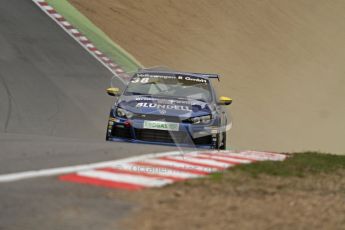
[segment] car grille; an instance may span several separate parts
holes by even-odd
[[[112,130],[111,136],[112,135],[113,137],[126,138],[131,138],[131,136],[130,129],[128,128],[118,127],[114,126]]]
[[[145,129],[135,129],[135,131],[136,139],[144,141],[156,142],[173,143],[189,144],[204,145],[208,145],[212,143],[212,138],[211,136],[207,136],[198,138],[192,140],[188,134],[188,133],[181,131],[167,131],[163,130]]]
[[[183,143],[188,142],[188,135],[186,132],[178,131],[167,131],[163,130],[143,129],[135,129],[135,134],[137,139],[139,140],[148,141],[159,142],[163,142],[174,143],[175,141],[179,143]]]

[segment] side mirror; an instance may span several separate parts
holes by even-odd
[[[108,95],[113,96],[120,96],[120,89],[118,88],[108,88],[106,91]]]
[[[220,97],[219,98],[218,104],[219,103],[221,105],[230,105],[232,103],[232,99],[228,97],[222,96]]]

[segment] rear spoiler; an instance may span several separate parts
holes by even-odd
[[[152,68],[138,68],[138,71],[142,71],[146,72],[146,71],[155,73],[156,72],[162,73],[179,74],[190,74],[197,77],[201,77],[211,79],[218,79],[216,80],[220,81],[219,75],[217,74],[198,73],[185,72],[171,71],[163,69],[165,68],[154,67]]]
[[[216,80],[220,81],[220,78],[218,74],[197,74],[199,75],[206,78],[213,79],[218,79]]]

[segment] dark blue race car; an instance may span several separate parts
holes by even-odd
[[[109,95],[117,97],[114,105],[111,110],[106,133],[106,140],[111,141],[126,141],[142,143],[166,144],[171,145],[204,147],[215,149],[226,149],[226,131],[229,126],[227,115],[222,106],[232,104],[232,99],[225,97],[217,97],[210,80],[214,78],[219,79],[218,75],[210,74],[193,73],[143,69],[135,73],[131,79],[125,90],[121,93],[118,88],[110,88],[106,90]]]

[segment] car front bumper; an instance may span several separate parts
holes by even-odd
[[[217,140],[218,128],[216,124],[216,120],[212,120],[209,124],[200,124],[196,125],[188,123],[179,123],[179,127],[177,131],[173,131],[154,129],[150,129],[144,128],[144,120],[140,119],[126,120],[128,119],[110,117],[109,120],[107,130],[107,140],[112,141],[124,141],[138,143],[160,144],[165,145],[177,145],[183,147],[212,148],[210,149],[216,148],[218,139]]]

